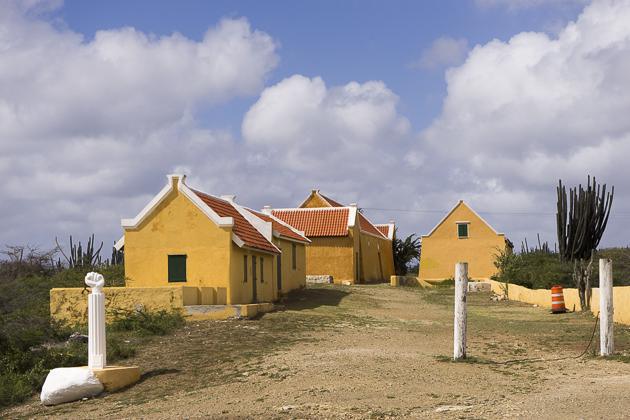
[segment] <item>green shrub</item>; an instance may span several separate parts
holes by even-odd
[[[492,278],[497,281],[520,285],[530,288],[543,288],[547,289],[556,284],[565,287],[575,287],[572,277],[572,264],[560,261],[557,253],[537,250],[518,254],[513,254],[501,251],[496,253],[495,265],[498,271],[497,275]],[[593,287],[598,287],[598,258],[609,258],[613,260],[613,270],[614,284],[619,286],[630,285],[630,248],[609,248],[599,250],[595,253],[593,264],[592,279]]]
[[[517,254],[501,251],[497,253],[495,262],[498,272],[492,279],[500,282],[521,285],[532,289],[541,288],[547,289],[554,285],[561,285],[564,287],[573,287],[572,272],[572,268],[570,264],[561,262],[557,253],[541,251],[534,251]]]
[[[84,278],[89,269],[79,268],[58,270],[44,269],[38,266],[21,266],[16,269],[13,262],[0,261],[0,407],[18,404],[40,389],[50,368],[87,365],[87,343],[65,341],[74,330],[59,325],[51,321],[49,313],[49,292],[52,287],[84,287]],[[183,324],[182,315],[165,312],[151,313],[141,312],[124,313],[107,329],[107,344],[108,362],[133,357],[138,340],[131,339],[130,335],[164,335]],[[120,265],[101,267],[95,269],[104,275],[107,286],[124,286],[124,268]]]
[[[116,319],[107,327],[112,331],[133,331],[142,335],[164,335],[179,327],[184,324],[184,319],[180,313],[162,310],[157,312],[148,312],[144,310],[135,310],[133,311],[119,311],[116,315]]]

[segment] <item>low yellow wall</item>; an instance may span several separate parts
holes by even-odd
[[[142,308],[148,311],[180,311],[184,306],[193,305],[215,305],[219,299],[223,288],[178,286],[168,287],[104,287],[107,321],[112,321],[117,310],[130,311]],[[50,292],[50,313],[52,318],[65,324],[83,324],[87,322],[87,292],[83,293],[83,288],[53,288]]]
[[[107,320],[111,321],[114,317],[116,310],[135,310],[141,307],[149,311],[169,310],[180,310],[184,306],[185,298],[192,299],[191,292],[184,293],[185,286],[176,287],[140,287],[136,288],[130,287],[104,287]],[[87,292],[82,294],[83,288],[52,288],[50,292],[50,313],[52,318],[65,324],[85,324],[87,320]],[[196,294],[196,288],[192,288]]]
[[[514,300],[530,304],[535,304],[541,307],[547,308],[551,308],[551,291],[546,289],[529,289],[520,285],[508,284],[508,299]],[[614,321],[623,324],[630,324],[630,286],[619,286],[613,288]],[[563,288],[565,306],[569,310],[580,309],[578,290],[574,288]],[[598,288],[593,288],[591,302],[591,311],[596,315],[599,311],[599,292]],[[490,280],[492,291],[498,294],[505,294],[505,284],[500,282]]]

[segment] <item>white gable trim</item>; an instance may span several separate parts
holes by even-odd
[[[227,199],[228,202],[264,237],[271,243],[273,234],[272,229],[272,223],[264,221],[243,207],[239,205],[232,199]]]
[[[120,251],[124,246],[124,235],[114,244],[114,249],[115,247],[116,251]]]
[[[303,237],[302,241],[284,236],[274,230],[273,232],[275,237],[282,237],[282,238],[290,241],[307,243],[311,243],[311,240],[306,237],[305,232],[297,230],[297,229],[289,224],[278,218],[271,213],[271,209],[265,208],[260,212],[268,216],[278,223],[288,228],[295,233]]]
[[[505,235],[498,232],[472,208],[461,199],[438,223],[427,235],[422,235],[422,237],[428,237],[432,235],[448,218],[460,205],[464,205],[481,221],[494,233],[497,235]],[[458,223],[463,223],[461,222],[455,222]],[[466,223],[471,223],[469,222],[463,222]]]
[[[123,229],[137,229],[143,221],[158,207],[173,190],[174,179],[177,179],[177,189],[194,204],[210,219],[219,227],[231,227],[234,223],[233,218],[229,217],[221,217],[217,214],[200,199],[193,191],[189,189],[185,183],[186,175],[176,174],[167,175],[168,183],[145,207],[134,219],[122,219],[121,222]]]

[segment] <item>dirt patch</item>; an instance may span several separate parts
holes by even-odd
[[[471,294],[469,300],[469,361],[456,363],[449,361],[452,350],[452,289],[391,288],[387,285],[338,286],[328,285],[312,287],[292,297],[283,310],[265,315],[257,320],[191,322],[171,336],[157,338],[141,348],[132,363],[140,365],[145,373],[141,383],[125,391],[85,401],[48,408],[40,406],[35,400],[4,413],[9,417],[44,415],[54,417],[149,417],[370,418],[418,417],[422,418],[575,417],[622,417],[630,406],[626,399],[630,374],[624,354],[608,361],[590,356],[578,359],[571,358],[581,353],[591,337],[595,320],[590,316],[575,314],[551,315],[546,310],[512,302],[492,302],[488,294]],[[630,349],[630,334],[627,327],[617,326],[615,339],[618,350]]]

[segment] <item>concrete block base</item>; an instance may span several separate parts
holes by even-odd
[[[273,311],[274,307],[273,303],[267,302],[251,304],[223,305],[194,305],[184,306],[184,314],[192,320],[222,320],[232,318],[252,318],[260,314]]]
[[[93,373],[104,386],[105,391],[112,392],[129,386],[139,381],[140,377],[140,369],[136,366],[108,366],[102,369],[92,369]]]

